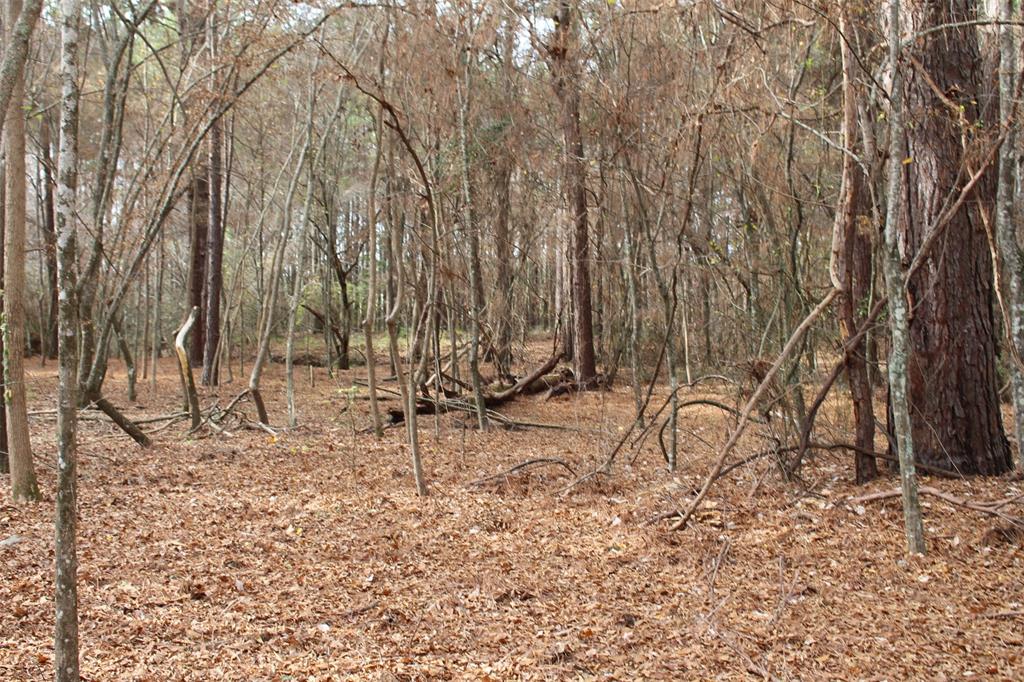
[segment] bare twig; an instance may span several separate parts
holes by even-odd
[[[920,486],[919,492],[939,499],[953,506],[969,509],[980,513],[997,517],[1014,525],[1024,527],[1024,519],[1007,514],[1000,510],[1008,504],[1017,500],[1020,496],[1006,500],[1002,500],[987,502],[974,502],[942,491],[930,486]],[[849,504],[858,504],[900,497],[901,492],[898,488],[869,494],[849,499]]]
[[[818,317],[827,309],[838,294],[840,290],[833,288],[800,324],[793,333],[774,363],[748,401],[740,416],[739,422],[709,473],[700,491],[681,518],[672,527],[672,531],[684,528],[707,494],[725,465],[728,457],[745,431],[750,419],[751,414],[786,359],[799,344],[803,336]]]
[[[576,474],[573,468],[567,464],[564,460],[556,458],[536,458],[518,464],[501,472],[479,479],[467,484],[467,487],[473,487],[482,485],[495,480],[501,480],[512,474],[533,466],[552,465],[557,465],[566,469],[571,475],[575,476]]]

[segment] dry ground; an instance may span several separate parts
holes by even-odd
[[[353,372],[331,379],[317,369],[313,388],[302,368],[299,429],[274,437],[258,431],[194,438],[180,422],[154,435],[158,445],[144,452],[101,420],[83,422],[81,458],[81,623],[83,670],[86,680],[733,679],[1024,679],[1024,555],[1017,544],[984,540],[994,521],[926,499],[927,558],[904,559],[898,501],[846,505],[844,499],[866,492],[851,485],[849,460],[837,456],[820,459],[804,473],[815,493],[781,483],[770,460],[760,460],[738,471],[715,490],[696,527],[674,533],[647,520],[682,503],[699,483],[730,421],[711,407],[683,411],[681,467],[675,478],[664,472],[654,439],[621,455],[613,477],[558,495],[571,478],[561,467],[541,467],[480,488],[466,484],[534,457],[560,457],[582,474],[603,458],[630,417],[631,395],[625,387],[550,401],[530,397],[507,407],[507,415],[566,426],[573,430],[466,431],[462,417],[421,418],[421,439],[432,496],[415,497],[403,429],[391,429],[380,442],[352,431],[367,424],[365,401],[346,412]],[[0,680],[52,679],[53,420],[43,414],[32,421],[45,502],[24,508],[11,505],[6,477],[0,477],[0,540],[21,535],[21,543],[0,547]],[[143,381],[133,416],[166,414],[180,402],[173,360],[164,360],[156,393]],[[1008,480],[932,482],[950,492],[990,500],[1021,493],[1019,484]],[[53,409],[55,370],[32,361],[30,383],[32,410]],[[274,424],[284,422],[283,370],[273,366],[266,385]],[[109,382],[109,396],[125,406],[123,375],[115,368]],[[764,445],[756,433],[742,445],[739,457]],[[238,381],[218,391],[221,406],[241,388]],[[887,480],[869,486],[868,492],[894,486]]]

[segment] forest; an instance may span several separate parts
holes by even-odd
[[[0,419],[0,680],[764,680],[1024,679],[1024,9],[1006,0],[0,0],[0,276],[3,415]]]

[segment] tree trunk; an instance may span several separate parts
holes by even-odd
[[[499,162],[500,166],[496,183],[497,205],[495,220],[495,285],[492,303],[491,327],[494,331],[493,345],[494,359],[500,376],[510,376],[512,357],[511,347],[513,326],[511,316],[512,301],[511,238],[511,187],[513,163],[507,152],[502,151],[503,157]]]
[[[12,104],[20,108],[24,95],[23,69],[28,53],[29,41],[38,21],[42,7],[42,0],[28,0],[22,11],[21,3],[8,4],[8,8],[17,6],[18,12],[8,11],[4,23],[5,42],[2,62],[0,62],[0,133],[4,132],[4,124],[7,120],[8,111]]]
[[[391,231],[391,252],[392,256],[390,264],[394,269],[394,277],[396,281],[395,294],[391,308],[386,318],[386,323],[389,339],[390,354],[398,382],[403,410],[407,416],[406,422],[415,483],[419,496],[426,496],[428,491],[423,472],[415,424],[416,399],[415,382],[406,380],[406,371],[400,355],[398,339],[398,319],[402,311],[404,286],[402,281],[403,259],[401,254],[402,234],[402,226],[399,221],[395,221]],[[414,374],[414,368],[410,365],[409,370],[410,375]]]
[[[258,345],[257,354],[249,377],[249,391],[257,408],[258,418],[262,424],[269,426],[269,417],[260,390],[260,385],[263,368],[269,357],[274,314],[278,297],[286,247],[291,234],[293,202],[313,139],[312,133],[313,99],[311,94],[309,105],[309,116],[305,138],[286,193],[282,214],[282,229],[273,253],[268,285],[269,291],[263,303],[258,330]]]
[[[201,425],[201,418],[199,402],[189,353],[185,343],[199,316],[199,307],[193,307],[185,322],[176,334],[175,341],[175,347],[178,360],[182,384],[185,393],[184,397],[191,416],[191,427],[194,431]]]
[[[871,246],[865,198],[863,169],[851,155],[858,151],[857,91],[854,85],[855,62],[850,41],[844,39],[841,43],[843,78],[843,145],[850,152],[843,155],[842,191],[833,238],[833,282],[841,291],[839,302],[839,321],[842,340],[846,344],[859,327],[863,317],[857,313],[864,303],[863,292],[870,287],[871,267]],[[846,368],[854,410],[856,455],[855,462],[856,483],[864,483],[877,477],[877,460],[866,453],[874,450],[874,419],[872,395],[863,343],[851,350]],[[840,9],[840,31],[849,34],[848,7],[845,1]]]
[[[152,330],[152,289],[151,284],[152,276],[152,258],[147,258],[144,279],[144,289],[140,305],[140,313],[143,319],[141,338],[137,355],[142,358],[142,381],[148,380],[150,368],[150,338]]]
[[[76,293],[76,213],[78,118],[78,33],[81,10],[79,0],[62,0],[62,53],[61,64],[62,102],[59,149],[60,163],[57,194],[56,239],[56,260],[58,296],[58,357],[59,371],[57,428],[58,440],[58,478],[56,512],[55,648],[54,663],[57,682],[78,682],[79,676],[78,600],[77,595],[77,456],[76,446],[78,370],[78,329]]]
[[[209,198],[207,224],[208,229],[204,296],[205,312],[203,346],[203,368],[201,380],[204,385],[216,386],[218,382],[218,352],[220,344],[221,310],[221,301],[223,289],[223,268],[224,234],[222,196],[223,165],[222,160],[222,124],[219,117],[210,126],[208,143],[209,149],[208,178]],[[208,23],[208,44],[210,60],[216,68],[217,50],[217,34],[216,7],[212,5]],[[218,88],[218,80],[215,76],[213,88]]]
[[[0,309],[2,309],[4,296],[3,295],[5,280],[3,252],[6,241],[6,161],[0,156]],[[6,401],[0,398],[0,473],[10,473],[10,466],[6,416]],[[3,334],[0,332],[0,378],[4,375],[6,363],[6,351],[3,341]]]
[[[163,342],[162,335],[161,315],[163,292],[163,286],[165,259],[163,236],[161,236],[159,242],[155,298],[153,314],[153,328],[151,356],[152,371],[151,380],[151,390],[155,391],[157,387],[158,364],[161,353],[161,346]]]
[[[890,135],[885,232],[884,269],[886,286],[889,297],[889,322],[892,338],[892,344],[888,364],[892,413],[894,418],[898,448],[905,531],[909,553],[924,553],[925,545],[915,469],[914,452],[916,437],[912,422],[910,395],[908,393],[908,369],[907,362],[911,342],[910,313],[905,296],[906,274],[900,259],[899,244],[901,225],[904,147],[904,98],[900,43],[902,33],[900,0],[887,0],[889,56],[891,83],[889,121]]]
[[[628,342],[628,350],[631,373],[631,381],[637,424],[640,429],[644,427],[644,403],[641,384],[639,350],[641,326],[639,315],[637,291],[637,274],[639,270],[639,254],[636,245],[636,235],[632,224],[626,224],[624,228],[624,248],[625,254],[624,275],[627,297],[627,308],[629,321]]]
[[[312,197],[312,187],[310,182],[304,203],[298,237],[299,241],[297,253],[293,261],[293,269],[294,277],[289,298],[286,344],[286,383],[288,422],[290,428],[295,428],[297,424],[294,383],[294,339],[297,314],[302,295],[303,289],[307,242],[307,227]]]
[[[998,20],[1005,23],[999,27],[999,85],[1000,123],[1007,135],[1000,149],[996,211],[996,240],[1003,271],[996,274],[1001,277],[1007,319],[1003,322],[1008,327],[1011,360],[1009,364],[1011,375],[1015,433],[1017,441],[1017,469],[1024,470],[1024,370],[1017,361],[1024,350],[1024,259],[1016,232],[1018,219],[1016,189],[1018,156],[1016,123],[1013,119],[1015,106],[1013,99],[1019,75],[1014,32],[1015,28],[1009,25],[1013,18],[1013,0],[999,0]]]
[[[16,72],[4,134],[6,162],[6,198],[4,258],[5,268],[4,311],[5,389],[12,495],[14,501],[35,501],[41,498],[35,474],[28,425],[24,366],[25,342],[26,244],[26,178],[25,155],[24,80],[23,69]],[[13,26],[21,10],[21,0],[8,0],[4,27]],[[5,37],[8,44],[14,39],[8,30]]]
[[[221,301],[223,293],[223,273],[224,227],[222,223],[222,207],[221,203],[222,189],[221,137],[220,122],[215,122],[210,130],[209,199],[206,275],[204,296],[205,310],[202,384],[217,386],[219,377],[217,357],[220,341],[221,311]]]
[[[190,359],[193,364],[202,364],[205,345],[204,323],[205,319],[204,294],[205,290],[209,228],[210,204],[209,182],[205,168],[199,168],[193,178],[189,194],[190,262],[187,287],[188,293],[188,303],[191,308],[199,308],[199,315],[192,332],[192,343],[190,349]]]
[[[337,361],[339,369],[348,370],[351,366],[351,356],[350,352],[352,321],[352,302],[349,295],[348,280],[348,271],[342,270],[340,293],[341,303],[341,327],[339,331],[339,356]]]
[[[512,359],[511,347],[513,326],[511,313],[512,305],[512,239],[511,232],[512,200],[511,187],[515,160],[512,150],[508,148],[512,140],[503,141],[496,164],[495,193],[496,197],[495,228],[495,286],[492,301],[491,327],[494,331],[492,340],[495,364],[501,377],[509,377]],[[514,51],[515,47],[515,27],[510,19],[502,29],[502,67],[504,95],[510,111],[516,99]]]
[[[473,188],[470,175],[468,122],[470,107],[472,52],[467,45],[465,50],[459,50],[464,61],[463,71],[457,82],[460,170],[462,201],[462,227],[469,239],[470,262],[471,334],[469,361],[470,375],[476,409],[478,428],[483,431],[488,427],[487,409],[485,403],[480,368],[481,319],[483,312],[483,289],[480,256],[480,241],[474,203]],[[438,387],[442,378],[438,376]]]
[[[136,389],[137,367],[127,339],[123,331],[122,321],[119,316],[116,316],[114,322],[114,329],[117,336],[118,347],[126,367],[127,379],[127,398],[129,402],[135,402],[136,398]]]
[[[1002,425],[998,395],[992,285],[993,268],[980,212],[991,211],[995,190],[990,173],[975,186],[972,198],[940,225],[949,196],[959,191],[967,158],[963,143],[978,144],[973,131],[992,128],[990,94],[983,87],[983,69],[975,26],[954,24],[977,19],[976,3],[971,0],[956,0],[940,3],[912,0],[904,4],[900,17],[909,35],[945,24],[953,25],[923,36],[906,49],[920,66],[911,70],[908,59],[904,89],[908,120],[916,122],[904,131],[907,144],[903,194],[908,199],[901,212],[899,241],[905,263],[913,259],[934,230],[943,229],[908,285],[910,346],[908,364],[910,409],[912,416],[914,449],[918,462],[964,474],[999,475],[1012,467],[1012,458]],[[960,109],[957,116],[950,115],[950,106]]]
[[[562,106],[562,121],[565,150],[565,172],[567,197],[572,221],[572,245],[570,257],[572,304],[573,310],[573,351],[579,383],[587,385],[596,377],[596,364],[594,348],[589,261],[589,234],[586,192],[586,163],[580,118],[580,77],[576,54],[578,39],[573,20],[576,7],[570,0],[561,0],[555,22],[555,35],[553,44],[549,49],[552,60],[552,70],[555,77],[555,89]]]
[[[47,359],[57,359],[57,334],[58,298],[54,193],[55,180],[53,159],[51,148],[50,119],[48,115],[42,115],[40,119],[38,144],[43,175],[42,183],[43,187],[42,207],[43,219],[40,224],[44,245],[44,259],[46,268],[47,300],[45,318],[41,327],[42,353]]]

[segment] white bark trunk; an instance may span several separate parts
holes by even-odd
[[[883,263],[890,310],[889,320],[892,342],[888,363],[890,390],[897,440],[906,537],[910,554],[924,554],[925,546],[921,510],[917,488],[912,434],[907,391],[907,369],[909,342],[909,325],[906,292],[906,274],[900,257],[898,240],[902,176],[904,164],[903,81],[900,65],[900,0],[887,0],[889,53],[891,81],[890,107],[890,146],[887,185],[887,204]]]
[[[77,510],[77,455],[76,451],[78,348],[77,306],[74,300],[76,288],[76,208],[79,81],[78,36],[81,8],[79,0],[62,0],[61,55],[62,101],[59,148],[59,169],[56,200],[58,298],[58,347],[59,385],[57,426],[58,436],[58,482],[56,512],[55,648],[54,662],[57,682],[78,682],[79,676],[76,524]]]
[[[35,501],[41,498],[34,470],[28,425],[24,368],[25,340],[25,304],[26,272],[25,268],[26,194],[24,91],[24,69],[18,68],[13,74],[14,81],[10,90],[10,107],[4,133],[6,157],[6,229],[4,249],[5,269],[4,312],[5,390],[12,496],[15,501]],[[21,0],[8,0],[5,25],[12,26],[21,12]],[[15,49],[19,43],[17,34],[7,31],[5,41]],[[6,89],[7,83],[0,81],[0,87]]]

